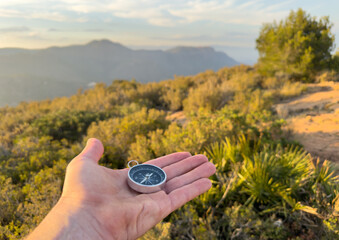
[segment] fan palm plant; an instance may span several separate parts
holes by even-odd
[[[208,157],[217,167],[216,175],[212,179],[213,185],[209,192],[202,195],[191,204],[196,212],[195,220],[198,225],[193,232],[200,232],[196,239],[233,239],[232,235],[237,236],[241,239],[250,239],[250,236],[263,234],[269,237],[264,239],[286,239],[293,231],[297,236],[307,229],[309,236],[324,236],[331,239],[339,233],[338,218],[339,194],[338,179],[335,175],[335,170],[329,161],[313,163],[313,158],[299,146],[292,145],[285,147],[273,142],[254,140],[241,134],[237,139],[227,138],[223,141],[214,143],[205,149]]]

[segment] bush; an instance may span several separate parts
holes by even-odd
[[[150,83],[146,84],[143,84],[139,85],[137,89],[134,91],[129,91],[128,96],[132,102],[136,102],[140,104],[149,108],[163,108],[165,107],[165,103],[162,99],[163,92],[163,88],[158,84],[154,83]]]
[[[337,51],[333,56],[332,58],[331,69],[337,72],[338,74],[339,70],[339,51]]]
[[[338,177],[334,177],[334,168],[326,161],[322,166],[313,164],[313,159],[298,147],[283,147],[278,144],[266,143],[260,140],[256,141],[250,140],[244,136],[233,141],[228,138],[223,142],[213,144],[206,149],[208,157],[217,165],[217,172],[213,179],[213,186],[209,191],[171,216],[170,236],[178,240],[181,233],[185,238],[204,239],[296,239],[335,239],[337,235],[339,226],[336,220],[335,204],[339,197]]]
[[[0,221],[0,235],[1,239],[21,239],[32,231],[43,219],[48,213],[52,207],[56,204],[57,200],[56,196],[60,196],[63,182],[62,182],[67,164],[64,160],[56,162],[54,167],[45,169],[40,171],[34,176],[29,179],[25,185],[21,188],[17,186],[14,188],[10,181],[6,180],[7,187],[2,191],[7,191],[7,199],[10,198],[10,201],[6,207],[7,208],[1,208],[3,212],[9,214],[5,222]],[[7,203],[5,202],[1,201],[1,203]]]
[[[121,118],[113,118],[95,123],[90,126],[88,130],[87,137],[95,137],[101,140],[105,147],[105,153],[102,161],[101,162],[107,166],[114,168],[122,168],[126,166],[126,161],[128,157],[128,153],[131,144],[135,142],[137,135],[145,135],[157,129],[166,129],[169,123],[165,118],[166,114],[164,112],[153,109],[148,110],[144,107],[142,110]]]
[[[85,134],[88,127],[92,122],[98,121],[107,118],[107,112],[97,112],[99,113],[80,111],[64,111],[62,112],[52,113],[43,116],[33,121],[32,125],[36,130],[36,134],[39,136],[51,136],[55,140],[66,139],[70,141],[77,141]]]
[[[288,74],[293,78],[309,82],[313,80],[316,72],[321,70],[330,68],[331,58],[331,52],[334,46],[334,36],[331,32],[331,26],[328,17],[323,17],[318,20],[309,15],[301,9],[295,12],[293,10],[286,19],[278,24],[275,22],[272,24],[265,24],[261,30],[260,35],[256,41],[256,47],[260,55],[258,63],[260,72],[264,75],[273,75],[280,72]]]
[[[281,122],[273,117],[267,112],[260,114],[257,113],[245,114],[225,108],[213,113],[206,111],[199,111],[196,115],[192,115],[190,120],[186,125],[182,126],[176,123],[171,123],[167,129],[158,129],[142,136],[138,136],[135,142],[131,144],[129,155],[129,159],[138,159],[142,162],[152,158],[179,151],[188,151],[194,154],[201,152],[205,147],[214,142],[220,141],[226,137],[234,138],[243,133],[251,139],[257,139],[260,135],[264,141],[271,138],[273,134],[279,135]]]
[[[161,83],[159,83],[163,86],[164,92],[162,98],[166,106],[166,108],[172,111],[182,110],[183,106],[183,101],[188,95],[189,90],[193,87],[194,83],[191,77],[175,77],[175,79],[173,80],[165,81]]]
[[[0,239],[21,239],[40,222],[59,197],[67,163],[83,149],[87,137],[98,137],[103,143],[106,151],[99,163],[112,168],[125,168],[127,159],[136,159],[141,162],[177,151],[188,151],[192,153],[204,153],[217,165],[217,174],[212,177],[213,185],[212,189],[170,216],[146,235],[145,239],[336,239],[339,233],[338,214],[339,204],[338,181],[334,176],[334,170],[329,162],[313,164],[312,159],[301,148],[291,145],[282,137],[281,127],[285,122],[272,114],[271,107],[275,101],[303,93],[305,85],[294,81],[287,73],[276,73],[272,78],[259,74],[257,68],[242,65],[217,71],[209,71],[188,77],[180,77],[159,83],[141,84],[134,81],[116,80],[109,86],[98,84],[93,88],[72,96],[38,102],[22,103],[16,107],[0,108],[0,183]],[[169,122],[169,113],[184,109],[186,114],[184,121]],[[326,77],[336,74],[333,69]]]
[[[223,107],[226,103],[232,99],[233,92],[227,89],[223,88],[218,84],[214,81],[209,81],[196,88],[190,90],[187,99],[183,103],[185,112],[189,113],[190,112],[199,110],[199,108],[203,108],[210,111],[214,111],[219,109]]]

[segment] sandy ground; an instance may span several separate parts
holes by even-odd
[[[329,82],[314,84],[309,85],[309,93],[298,98],[284,103],[278,104],[276,108],[279,115],[287,120],[287,127],[291,132],[291,137],[303,145],[306,150],[311,153],[313,157],[318,157],[322,160],[326,159],[339,164],[339,83]]]

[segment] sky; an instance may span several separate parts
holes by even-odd
[[[170,0],[166,1],[162,0],[0,0],[0,48],[13,47],[36,49],[54,46],[65,46],[75,44],[84,44],[93,40],[108,39],[122,44],[133,49],[160,49],[165,50],[177,46],[212,46],[218,51],[222,51],[241,63],[252,64],[256,62],[258,54],[255,48],[255,40],[258,36],[263,23],[269,23],[286,18],[291,10],[301,8],[314,17],[328,16],[333,24],[332,32],[336,37],[336,46],[339,48],[339,0],[286,0],[282,1],[274,0],[209,0]]]

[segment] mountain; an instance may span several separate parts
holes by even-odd
[[[158,81],[171,78],[175,75],[193,75],[208,69],[217,70],[223,67],[237,65],[237,62],[222,52],[218,52],[209,47],[177,47],[166,51],[158,50],[132,50],[120,44],[105,40],[97,40],[84,45],[75,45],[64,47],[52,47],[45,49],[33,50],[14,48],[8,48],[0,49],[0,106],[7,105],[14,105],[22,101],[39,100],[61,96],[68,96],[75,93],[80,88],[85,88],[94,84],[92,82],[103,82],[109,84],[115,79],[135,79],[142,83]]]

